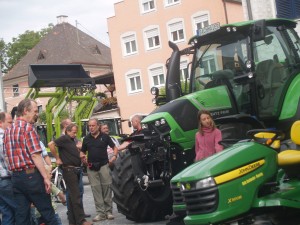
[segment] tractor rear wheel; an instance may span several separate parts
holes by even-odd
[[[127,219],[138,222],[146,222],[164,220],[166,215],[170,215],[172,212],[172,195],[169,183],[162,187],[149,188],[145,190],[142,190],[135,180],[131,163],[131,156],[128,150],[123,153],[120,153],[120,155],[116,161],[114,168],[112,172],[112,188],[114,195],[113,200],[116,204],[119,212],[125,215]]]

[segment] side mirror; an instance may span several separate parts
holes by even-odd
[[[266,21],[264,20],[260,20],[256,22],[255,22],[253,26],[252,32],[252,36],[253,42],[255,42],[260,41],[265,39],[266,33]]]

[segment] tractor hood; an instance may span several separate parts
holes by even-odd
[[[252,171],[259,167],[259,165],[265,165],[275,169],[277,164],[277,155],[276,151],[270,148],[260,144],[252,142],[242,142],[236,144],[231,147],[201,161],[195,163],[178,174],[173,178],[171,182],[191,182],[196,181],[210,177],[214,177],[215,178],[221,175],[228,173],[232,171],[238,171],[238,174],[235,174],[236,177],[242,176],[246,173],[248,169]],[[266,157],[273,159],[266,162],[265,160]],[[251,166],[252,164],[258,162],[260,162],[255,166]]]

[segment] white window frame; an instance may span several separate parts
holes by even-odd
[[[182,19],[173,19],[167,23],[167,27],[168,31],[169,39],[170,40],[175,43],[177,43],[184,42],[185,40],[186,35],[185,32],[184,20]],[[173,35],[174,31],[175,33],[176,31],[178,38],[177,40],[174,40]],[[179,30],[180,32],[182,29],[183,38],[180,38]]]
[[[141,71],[136,69],[128,71],[125,75],[126,79],[127,91],[129,94],[133,94],[138,93],[143,91],[143,87],[142,80]],[[134,79],[134,82],[136,86],[136,87],[134,90],[131,84],[131,79]],[[140,83],[140,88],[137,88],[137,77],[139,77]]]
[[[197,25],[198,23],[202,23],[202,24],[206,21],[208,21],[208,25],[212,24],[210,22],[210,15],[208,11],[201,11],[199,12],[198,12],[192,15],[192,17],[193,33],[195,36],[197,33]]]
[[[121,36],[121,40],[122,46],[123,56],[127,56],[134,55],[138,53],[138,46],[137,42],[136,33],[134,32],[128,32],[122,35]],[[129,43],[131,52],[127,52],[127,48],[126,44]],[[135,52],[133,48],[133,47],[133,43],[135,43]]]
[[[167,7],[179,4],[181,3],[181,0],[164,0],[164,4],[166,8]]]
[[[141,14],[143,14],[151,12],[156,11],[156,0],[140,0],[140,8]],[[151,3],[149,2],[153,2],[154,6],[155,7],[151,9],[150,6],[151,8]],[[145,6],[146,3],[149,7],[150,8],[146,10],[144,6]]]
[[[181,59],[180,64],[180,71],[181,73],[180,78],[181,81],[185,81],[185,77],[182,77],[181,75],[182,75],[184,70],[186,69],[187,70],[188,68],[189,61],[186,57],[186,59]],[[187,72],[188,74],[187,73],[188,77],[187,80],[188,80],[190,79],[188,71]]]
[[[216,56],[216,54],[209,54],[211,55],[207,55],[203,57],[202,61],[203,63],[206,62],[208,63],[208,73],[210,73],[215,72],[215,71],[211,71],[211,65],[210,61],[213,60],[215,64],[215,69],[216,71],[218,70],[218,66]],[[203,67],[202,75],[203,74],[205,74],[204,69]]]
[[[146,50],[151,50],[156,49],[161,47],[161,38],[160,33],[159,26],[149,26],[143,30],[144,37],[144,41],[146,48]],[[159,41],[159,45],[155,45],[155,37],[158,37]],[[149,40],[150,39],[152,40],[154,45],[151,48]]]
[[[155,86],[156,87],[161,87],[165,86],[166,79],[165,72],[164,64],[160,63],[156,63],[148,67],[148,72],[150,81],[151,82],[149,83],[153,85],[151,87]],[[157,84],[154,83],[154,77],[157,77],[159,83]],[[160,83],[160,78],[161,74],[163,76],[164,82],[162,83]]]

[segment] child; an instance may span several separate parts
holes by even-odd
[[[198,131],[195,136],[195,148],[196,156],[195,161],[199,161],[200,160],[208,157],[212,155],[217,152],[219,152],[224,149],[223,148],[219,143],[222,139],[222,135],[220,130],[216,128],[215,124],[209,111],[205,110],[200,110],[197,117],[199,123],[199,127]]]

